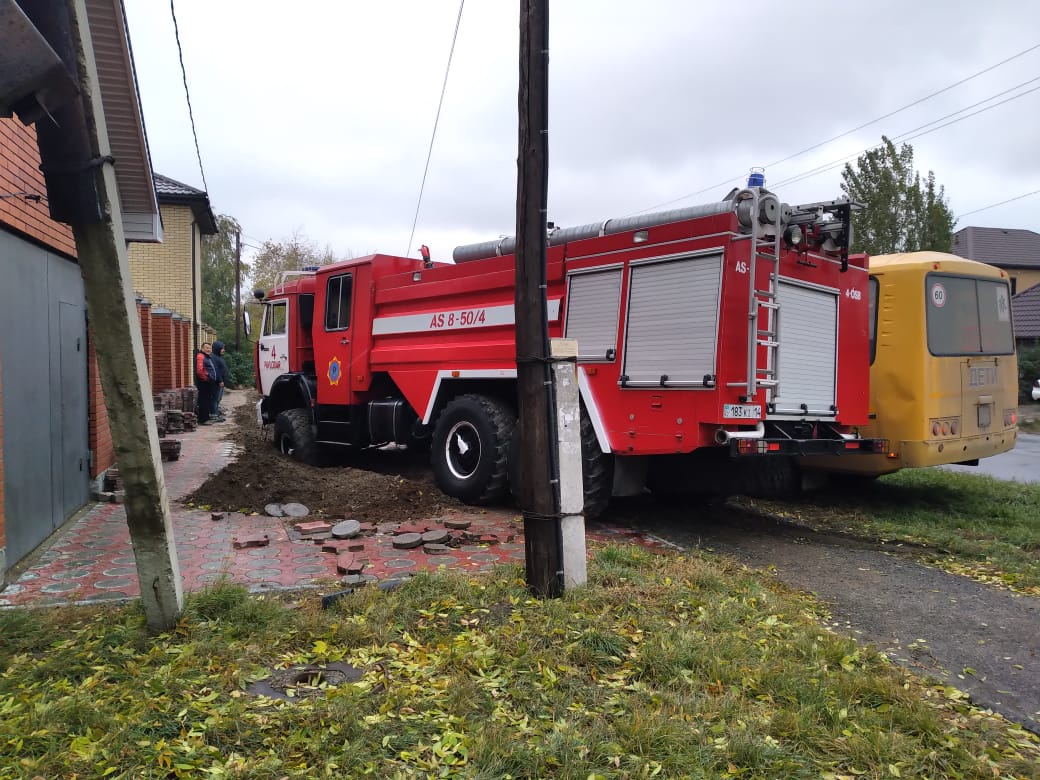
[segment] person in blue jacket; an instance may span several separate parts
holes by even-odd
[[[221,410],[220,405],[226,384],[230,380],[229,369],[226,362],[223,357],[225,348],[224,342],[219,341],[215,341],[212,346],[212,358],[215,368],[217,380],[217,386],[214,393],[212,412],[212,416],[219,422],[225,421],[225,417]]]

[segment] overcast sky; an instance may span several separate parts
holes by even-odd
[[[1040,188],[1040,4],[1032,0],[910,0],[820,3],[684,0],[554,0],[550,5],[549,218],[564,226],[718,200],[754,166],[766,166],[767,183],[787,202],[800,203],[840,196],[840,165],[795,183],[785,180],[858,154],[885,135],[910,141],[920,171],[934,170],[957,216]],[[406,252],[458,12],[459,0],[296,0],[175,0],[199,147],[213,210],[239,219],[248,244],[288,238],[297,230],[339,256]],[[436,260],[448,260],[454,245],[515,233],[519,1],[469,0],[463,10],[411,254],[425,242]],[[169,5],[155,0],[125,0],[153,166],[157,172],[202,189]],[[1040,194],[961,218],[958,225],[1040,229]],[[1033,47],[1032,51],[899,113],[786,161],[778,162],[947,87]],[[939,125],[1032,90],[1038,90],[914,139],[931,122],[979,103]]]

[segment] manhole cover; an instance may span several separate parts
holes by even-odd
[[[332,663],[323,665],[306,665],[274,670],[269,678],[249,684],[246,691],[252,695],[289,700],[311,698],[324,695],[328,689],[346,683],[356,682],[364,675],[362,670],[345,663]]]

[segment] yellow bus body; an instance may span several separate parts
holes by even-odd
[[[805,457],[803,468],[827,472],[877,476],[903,469],[973,461],[1013,449],[1017,436],[1017,361],[1012,334],[1009,354],[932,355],[927,327],[928,285],[952,277],[986,280],[1007,285],[1007,273],[988,265],[937,251],[874,256],[870,261],[871,284],[877,296],[874,309],[876,342],[870,373],[870,423],[860,430],[864,437],[888,439],[888,453],[850,457]],[[1010,301],[1010,287],[1006,295],[1002,296],[1004,304]],[[1010,329],[1010,306],[1006,314]]]

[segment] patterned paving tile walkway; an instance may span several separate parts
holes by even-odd
[[[349,544],[357,549],[338,553],[322,551],[327,542],[298,533],[290,519],[231,513],[216,521],[210,512],[189,507],[179,501],[234,458],[234,447],[226,438],[232,424],[206,426],[179,436],[183,444],[179,460],[163,464],[169,496],[177,553],[185,591],[197,590],[221,578],[245,585],[253,592],[310,586],[328,593],[342,589],[343,572],[336,566],[348,564],[368,580],[380,580],[396,575],[444,566],[483,570],[505,562],[523,563],[525,557],[522,521],[516,513],[500,510],[461,512],[409,524],[405,530],[391,523],[367,529]],[[135,598],[140,592],[123,504],[100,503],[89,506],[54,536],[24,572],[0,592],[0,606],[88,603]],[[402,550],[392,546],[395,532],[443,529],[445,520],[470,521],[468,530],[451,532],[456,537],[449,548],[430,555],[423,546]],[[653,548],[660,544],[627,529],[604,526],[589,526],[589,539],[631,540]],[[226,406],[245,402],[244,392],[225,395]],[[264,546],[238,546],[251,537],[268,537]]]

